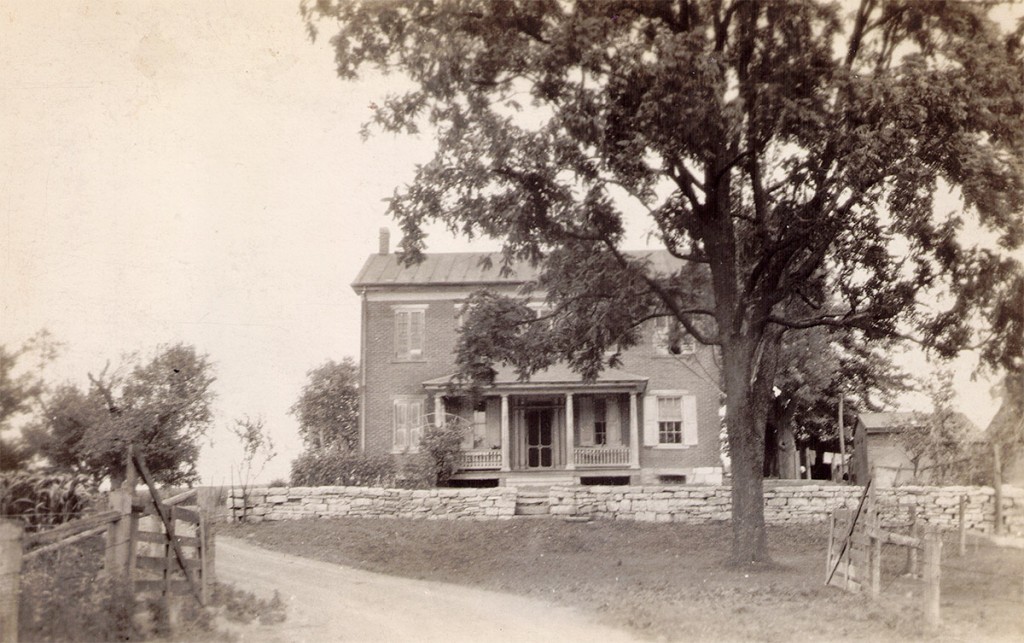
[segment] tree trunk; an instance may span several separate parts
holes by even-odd
[[[778,442],[777,455],[779,462],[778,473],[780,479],[797,479],[799,476],[799,465],[792,422],[785,422],[778,430],[777,440]]]
[[[752,374],[756,358],[749,342],[738,342],[740,346],[723,346],[723,366],[726,389],[726,420],[732,471],[732,523],[733,529],[732,564],[741,565],[769,562],[764,516],[763,491],[764,428],[767,417],[767,399],[761,400],[760,409]]]

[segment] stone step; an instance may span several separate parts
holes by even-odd
[[[529,516],[550,515],[549,506],[545,503],[541,505],[530,504],[526,505],[517,504],[515,511],[515,515],[520,516]]]

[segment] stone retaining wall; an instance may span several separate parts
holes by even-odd
[[[357,517],[484,520],[509,519],[515,514],[518,488],[406,490],[356,487],[276,488],[253,488],[249,493],[246,513],[249,521],[334,517]],[[675,522],[697,524],[729,520],[731,511],[730,486],[679,485],[675,486],[553,486],[548,491],[549,512],[557,517],[579,517],[647,522]],[[990,487],[897,487],[876,492],[884,523],[906,523],[909,507],[915,507],[918,519],[947,529],[958,525],[959,498],[966,495],[965,519],[968,529],[991,532],[994,524],[994,490]],[[825,522],[834,507],[855,508],[862,492],[861,486],[825,485],[782,485],[765,489],[765,519],[770,524]],[[1004,522],[1010,534],[1024,534],[1024,490],[1004,486]],[[241,491],[236,488],[227,503],[237,511],[243,506]]]
[[[730,486],[690,486],[653,487],[612,486],[600,487],[553,487],[548,494],[551,514],[569,517],[587,517],[645,522],[677,522],[697,524],[728,520],[731,512]],[[958,526],[959,498],[966,495],[965,520],[968,529],[991,532],[994,522],[994,490],[990,487],[899,487],[878,490],[876,495],[884,524],[906,523],[910,507],[914,507],[919,520],[945,528]],[[765,489],[765,519],[768,524],[813,523],[826,521],[830,512],[837,507],[855,508],[863,491],[862,487],[839,485],[793,485]],[[1024,490],[1004,486],[1004,523],[1010,533],[1024,533]]]
[[[247,503],[243,503],[241,489],[234,489],[228,496],[228,506],[238,512],[247,504],[246,511],[247,520],[251,522],[334,517],[356,517],[489,520],[510,518],[515,514],[516,488],[411,490],[358,487],[273,487],[250,489]]]

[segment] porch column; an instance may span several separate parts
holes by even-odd
[[[511,445],[509,415],[509,402],[507,394],[501,394],[501,414],[500,418],[501,438],[501,471],[506,472],[510,471],[510,449]]]
[[[629,439],[630,447],[630,467],[638,470],[640,466],[639,459],[639,426],[638,422],[637,393],[629,393],[629,425],[630,435]]]
[[[575,455],[574,451],[575,437],[574,404],[573,393],[566,393],[565,407],[566,411],[566,469],[571,470],[575,469]]]
[[[434,395],[434,425],[438,428],[442,427],[444,423],[444,408],[443,397],[439,392]]]

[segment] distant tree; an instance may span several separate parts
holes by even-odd
[[[46,387],[40,371],[56,357],[59,347],[48,331],[42,330],[15,350],[0,345],[0,472],[24,469],[33,454],[32,448],[22,439],[3,435],[13,429],[15,420],[23,419],[40,409]],[[30,358],[37,360],[35,364],[26,368],[23,363]]]
[[[889,341],[866,342],[861,333],[848,329],[819,328],[787,333],[781,349],[773,397],[766,428],[765,476],[797,477],[797,471],[791,470],[795,456],[784,452],[787,448],[839,452],[838,417],[838,402],[841,395],[845,400],[844,418],[847,427],[852,427],[857,412],[877,411],[893,403],[897,396],[912,389],[914,385],[909,376],[897,366],[892,356],[902,350],[896,343]],[[845,436],[848,443],[852,437],[848,431]]]
[[[862,0],[850,11],[840,3],[808,0],[545,1],[483,0],[398,2],[318,0],[301,5],[312,34],[322,19],[331,25],[338,75],[351,80],[365,68],[405,74],[411,89],[379,101],[372,122],[386,131],[405,134],[431,126],[437,153],[388,204],[405,233],[400,247],[408,263],[422,257],[426,224],[437,222],[466,235],[500,238],[505,261],[544,261],[538,283],[553,308],[544,333],[510,333],[506,327],[463,325],[467,345],[492,332],[510,341],[461,364],[470,375],[494,373],[488,363],[507,362],[527,375],[560,360],[590,379],[607,366],[606,349],[638,343],[642,325],[657,316],[675,319],[699,342],[720,347],[732,474],[733,560],[738,563],[768,560],[763,491],[764,435],[784,336],[791,330],[819,326],[857,328],[868,341],[910,333],[947,356],[971,344],[976,319],[995,314],[1021,267],[1001,251],[1019,247],[1024,237],[1024,81],[1021,33],[1005,33],[987,16],[991,4],[926,0]],[[624,251],[627,214],[647,212],[649,230],[681,264],[672,268]],[[979,248],[965,231],[970,220],[993,232],[1002,248]],[[960,201],[954,211],[937,211],[936,196],[948,193]],[[921,305],[942,295],[938,306]]]
[[[986,451],[980,458],[983,462],[979,467],[984,474],[985,484],[1001,483],[1004,473],[1020,459],[1024,453],[1024,367],[1017,367],[1006,372],[997,390],[1001,402],[985,433]]]
[[[898,439],[905,450],[912,467],[911,474],[915,483],[946,484],[968,484],[975,459],[976,446],[983,444],[982,435],[972,429],[967,418],[954,409],[955,390],[953,383],[953,373],[947,370],[941,370],[922,383],[932,402],[932,410],[927,413],[915,413],[913,421],[898,432]]]
[[[241,516],[236,516],[237,519],[245,520],[248,507],[249,492],[253,483],[262,473],[266,465],[277,455],[272,438],[266,428],[264,419],[260,417],[253,418],[245,416],[235,420],[228,430],[238,439],[242,449],[242,458],[236,467],[243,500],[241,511]]]
[[[164,349],[148,363],[123,366],[109,374],[109,365],[98,375],[89,374],[90,385],[86,391],[69,384],[57,389],[46,406],[44,419],[31,438],[53,467],[87,474],[97,481],[109,478],[114,486],[120,485],[125,475],[125,454],[129,444],[145,459],[147,466],[157,480],[166,484],[191,484],[198,480],[196,465],[200,448],[199,441],[212,421],[212,366],[205,355],[198,354],[193,347],[178,343]]]
[[[289,411],[299,419],[299,433],[307,450],[339,446],[348,449],[356,449],[359,445],[359,414],[358,366],[353,359],[347,357],[338,362],[330,360],[308,372],[308,382],[303,388],[299,398]]]

